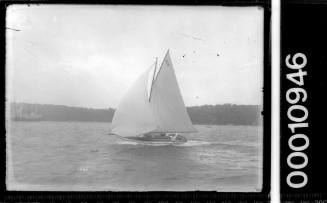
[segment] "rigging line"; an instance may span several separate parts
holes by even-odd
[[[156,77],[153,82],[154,83],[160,72],[166,59],[169,54],[169,49],[168,49],[164,58],[159,69],[157,75],[156,73]]]

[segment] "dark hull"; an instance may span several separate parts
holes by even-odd
[[[174,140],[170,137],[166,136],[158,137],[140,137],[136,136],[132,137],[124,137],[118,136],[122,139],[125,140],[139,143],[144,144],[181,144],[187,142],[187,140],[183,137],[185,139],[181,140]]]

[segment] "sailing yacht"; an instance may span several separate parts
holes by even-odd
[[[186,110],[185,106],[178,84],[169,52],[168,50],[159,68],[157,66],[157,61],[136,80],[121,100],[114,114],[111,126],[111,133],[118,136],[123,139],[137,142],[148,143],[162,143],[166,144],[175,143],[183,143],[188,140],[181,134],[196,132],[198,131],[193,126],[189,116]]]

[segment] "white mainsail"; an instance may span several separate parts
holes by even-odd
[[[180,91],[169,53],[168,51],[159,69],[156,70],[156,66],[149,69],[141,75],[121,101],[114,115],[111,129],[112,133],[124,136],[132,136],[139,135],[150,132],[172,132],[177,133],[196,132],[196,130],[193,126],[186,110]]]

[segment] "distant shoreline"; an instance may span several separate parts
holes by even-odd
[[[36,122],[45,121],[66,122],[111,122],[115,111],[113,108],[103,109],[97,109],[78,107],[73,107],[61,105],[41,104],[19,103],[10,103],[10,119],[14,121],[25,122]],[[193,124],[198,125],[223,125],[246,126],[248,125],[253,126],[262,125],[262,106],[258,105],[246,105],[225,104],[221,105],[209,105],[186,107]]]
[[[37,121],[23,120],[18,120],[20,121],[15,120],[11,120],[11,122],[15,122],[20,123],[18,122],[27,123],[31,123],[48,122],[66,123],[106,123],[111,124],[111,122],[103,121],[73,121],[75,120],[69,121],[60,121],[42,120]],[[193,123],[193,125],[202,126],[244,126],[244,127],[249,126],[258,127],[262,125],[247,125],[237,124],[239,125],[233,124],[201,124]]]

